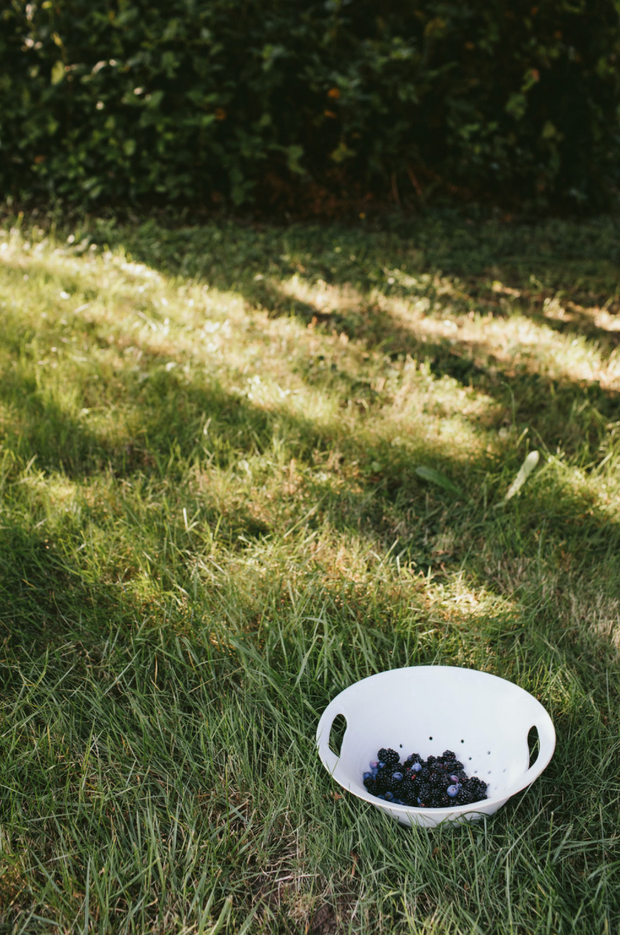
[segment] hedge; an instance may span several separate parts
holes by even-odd
[[[45,0],[41,3],[8,0],[0,15],[0,195],[14,198],[49,197],[85,205],[156,200],[194,204],[231,203],[238,206],[308,198],[308,192],[326,192],[338,197],[388,197],[400,201],[423,198],[433,188],[514,205],[603,207],[616,192],[620,162],[620,0],[325,0]]]

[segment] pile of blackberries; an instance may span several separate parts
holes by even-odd
[[[453,751],[447,750],[439,757],[429,756],[425,761],[417,753],[411,754],[402,764],[398,753],[391,749],[380,748],[376,761],[370,761],[370,770],[363,774],[363,783],[368,792],[380,799],[400,805],[428,808],[442,808],[470,804],[486,799],[487,784],[476,776],[468,777],[461,763]]]

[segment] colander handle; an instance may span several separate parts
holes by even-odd
[[[347,714],[339,700],[335,699],[325,710],[319,722],[317,729],[316,740],[319,756],[332,776],[338,764],[340,757],[333,752],[329,746],[329,742],[332,726],[335,719],[338,715],[342,715],[348,723],[348,718]]]
[[[528,786],[539,776],[549,763],[553,755],[556,742],[556,735],[551,719],[547,716],[545,719],[532,725],[538,731],[539,749],[537,758],[534,763],[521,778],[514,789],[509,793],[512,795],[524,789]]]

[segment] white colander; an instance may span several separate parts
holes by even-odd
[[[513,795],[531,784],[550,762],[555,746],[555,730],[547,711],[532,695],[507,680],[477,670],[439,666],[420,666],[390,670],[361,680],[340,693],[327,707],[320,720],[317,731],[317,745],[321,760],[335,780],[347,790],[407,825],[434,826],[444,821],[470,820],[494,813]],[[368,793],[363,784],[363,775],[381,747],[394,749],[405,757],[415,752],[425,759],[431,754],[439,756],[447,749],[454,751],[469,775],[476,775],[488,784],[487,799],[475,804],[436,809],[401,806],[380,800]],[[331,726],[338,715],[344,716],[347,724],[339,757],[329,747]],[[538,730],[539,750],[535,763],[530,767],[528,733],[534,727]]]

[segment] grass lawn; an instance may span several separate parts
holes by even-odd
[[[618,223],[613,221],[549,222],[536,226],[475,222],[439,214],[382,228],[296,225],[286,230],[221,222],[172,230],[150,222],[124,226],[96,220],[60,231],[29,217],[3,223],[0,235],[0,616],[2,699],[0,730],[0,932],[13,933],[410,933],[617,933],[620,929],[620,292]],[[515,681],[548,707],[559,735],[555,757],[541,778],[485,823],[432,830],[402,828],[334,785],[315,754],[314,736],[319,715],[334,695],[358,679],[390,667],[432,663],[476,667]],[[540,451],[540,464],[516,497],[503,499],[527,452]]]

